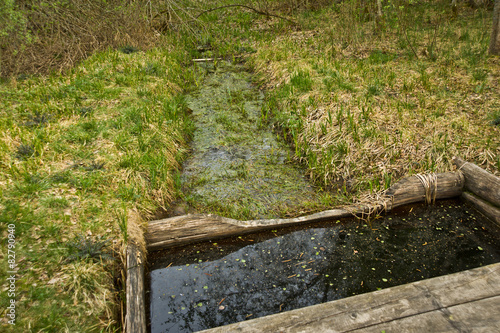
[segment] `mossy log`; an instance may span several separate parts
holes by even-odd
[[[500,178],[472,163],[464,161],[458,157],[454,157],[453,162],[464,175],[465,179],[465,190],[469,191],[486,201],[497,207],[500,207]]]
[[[372,203],[353,205],[344,209],[334,209],[296,218],[241,221],[209,214],[184,215],[150,222],[145,236],[148,250],[156,250],[203,241],[239,235],[280,227],[331,220],[384,211],[406,204],[424,201],[429,191],[418,177],[413,176],[402,180],[391,187],[377,203]],[[462,193],[463,179],[460,173],[449,172],[435,175],[433,198],[438,199],[457,197]]]
[[[144,282],[145,255],[140,248],[133,244],[129,244],[127,247],[127,267],[126,294],[126,307],[125,330],[126,333],[146,333],[146,321],[145,308],[146,310]]]

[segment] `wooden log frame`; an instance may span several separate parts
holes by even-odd
[[[375,212],[388,211],[399,206],[422,201],[429,197],[436,199],[442,199],[456,197],[461,195],[464,182],[462,173],[448,172],[434,175],[434,183],[427,187],[419,177],[414,176],[406,178],[395,184],[385,192],[378,204],[360,204],[338,209],[329,210],[297,218],[241,221],[210,214],[183,215],[150,222],[146,235],[147,249],[151,251],[208,240],[222,238],[275,228],[307,223],[317,222],[368,214]]]
[[[145,261],[145,254],[140,247],[132,243],[127,246],[126,261],[127,274],[126,285],[126,310],[125,327],[124,331],[128,333],[146,333],[146,315],[145,311],[146,307],[145,298],[145,285],[144,281]]]
[[[492,175],[471,163],[456,158],[452,159],[460,171],[436,174],[412,176],[404,179],[390,187],[375,204],[360,204],[338,209],[330,210],[297,218],[241,221],[209,214],[185,215],[150,222],[145,236],[148,250],[158,250],[205,240],[221,238],[284,226],[316,222],[390,210],[397,207],[411,203],[456,197],[461,195],[466,200],[472,203],[482,212],[500,225],[500,178]],[[132,244],[127,247],[127,314],[124,332],[146,332],[144,273],[145,252],[138,247]],[[434,281],[446,281],[446,276],[383,290],[370,294],[360,295],[344,299],[332,304],[355,304],[358,298],[366,305],[366,295],[391,294],[391,289],[403,291],[414,286],[425,285],[426,290],[434,285]],[[331,303],[327,303],[288,312],[292,318],[294,313],[300,313],[299,317],[306,317],[309,324],[316,313],[320,313]],[[467,274],[489,274],[487,267],[451,275],[452,279],[464,277],[466,283],[471,283],[479,279],[470,279]],[[236,330],[238,325],[249,323],[252,330],[262,323],[268,325],[265,318],[259,318],[254,321],[232,324]],[[208,331],[219,332],[226,332],[227,326]],[[285,318],[278,317],[285,314],[274,315],[280,321]],[[353,326],[350,322],[347,327],[350,332]],[[500,264],[495,264],[495,269],[497,273]],[[456,287],[456,283],[451,286],[451,293]],[[463,188],[475,194],[463,192]],[[436,312],[442,311],[440,306]],[[396,298],[401,296],[396,292]],[[500,297],[496,295],[495,302]],[[423,296],[428,297],[427,293]]]
[[[150,251],[158,250],[180,245],[221,238],[245,234],[277,227],[278,226],[287,226],[300,223],[316,222],[352,216],[349,211],[342,209],[335,209],[322,212],[303,217],[287,219],[255,220],[245,221],[241,221],[210,214],[201,214],[191,215],[191,214],[154,221],[149,223],[148,230],[146,234],[147,248]]]
[[[429,178],[429,182],[433,182],[426,187],[420,177],[416,176],[405,178],[392,186],[386,191],[385,196],[387,197],[389,206],[387,210],[412,203],[424,201],[430,196],[432,200],[439,199],[444,199],[456,197],[461,195],[464,184],[464,178],[460,173],[452,172],[447,172],[445,173],[440,173],[435,175],[435,179]]]
[[[465,181],[464,186],[465,190],[462,195],[462,198],[473,205],[482,213],[489,218],[499,226],[500,226],[500,178],[472,163],[464,161],[458,157],[454,157],[453,162],[457,167],[460,172],[464,174]],[[472,193],[464,192],[468,191]]]
[[[500,207],[500,178],[472,163],[464,161],[458,157],[454,157],[453,162],[457,167],[465,176],[465,190],[469,191],[489,202],[495,206]]]
[[[462,198],[467,202],[468,202],[475,207],[479,211],[500,227],[500,209],[483,200],[472,194],[467,192],[462,192]]]

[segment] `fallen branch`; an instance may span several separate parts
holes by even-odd
[[[222,58],[201,58],[197,59],[192,59],[193,62],[205,62],[214,61],[216,59],[220,60]]]
[[[224,58],[220,58],[220,57],[218,58],[202,58],[192,59],[193,62],[208,62],[216,60],[224,60]],[[232,57],[235,59],[238,58],[242,58],[241,57],[240,55],[236,55]]]
[[[252,11],[258,14],[263,15],[274,17],[285,20],[295,25],[299,25],[298,24],[297,22],[282,16],[262,11],[252,7],[246,5],[238,4],[234,4],[230,5],[226,5],[213,8],[204,11],[199,14],[194,18],[197,19],[201,16],[207,13],[221,9],[233,7],[240,7],[251,10]]]

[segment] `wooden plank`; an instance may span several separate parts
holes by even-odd
[[[497,225],[500,227],[500,209],[495,207],[489,203],[467,192],[462,193],[462,198],[466,201],[470,203],[478,210]]]
[[[487,333],[496,332],[500,332],[500,295],[492,297],[432,311],[404,318],[351,331],[353,333],[366,333],[370,332],[377,333],[383,332],[388,333],[438,332],[482,332]]]
[[[500,296],[495,296],[470,303],[462,304],[448,308],[449,312],[449,317],[453,318],[453,320],[462,324],[461,326],[465,328],[469,331],[478,332],[500,332]]]
[[[379,333],[383,332],[388,333],[411,333],[420,332],[424,333],[432,332],[430,333],[447,332],[470,332],[468,331],[457,331],[456,327],[440,311],[436,310],[434,311],[425,313],[384,323],[349,331],[353,333]]]
[[[439,321],[435,315],[429,313],[447,312],[450,308],[493,298],[500,295],[500,263],[453,274],[420,281],[412,283],[343,299],[233,324],[203,331],[207,333],[234,332],[334,332],[371,331],[370,328],[376,327],[380,333],[384,326],[393,323],[403,322],[411,317],[432,318],[427,322],[422,320],[417,327],[410,321],[408,327],[414,327],[423,332],[436,332],[435,327],[449,328],[450,320]],[[483,310],[490,312],[477,314],[478,318],[498,316],[499,306]],[[472,313],[467,320],[472,320]]]
[[[145,236],[148,250],[156,250],[203,241],[238,235],[269,229],[307,223],[311,223],[365,214],[369,212],[387,210],[406,204],[423,201],[426,196],[426,190],[423,184],[417,177],[413,176],[402,180],[390,188],[382,199],[383,204],[365,205],[353,205],[344,209],[334,209],[296,218],[284,219],[268,219],[241,221],[209,214],[185,215],[149,222],[147,232]],[[436,199],[452,198],[462,194],[463,178],[460,173],[447,172],[447,173],[436,174],[437,183],[435,195]]]
[[[483,199],[491,203],[495,206],[500,207],[500,178],[472,163],[463,161],[463,160],[457,157],[453,157],[453,162],[457,167],[465,176],[465,189],[473,193]]]
[[[129,244],[127,247],[127,270],[126,293],[126,307],[125,332],[130,333],[146,333],[146,316],[145,311],[146,307],[145,300],[144,277],[144,269],[145,257],[141,250],[134,244]]]

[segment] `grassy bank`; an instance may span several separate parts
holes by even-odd
[[[499,57],[488,56],[487,52],[491,21],[491,12],[483,9],[460,8],[457,17],[446,4],[421,2],[413,5],[402,3],[385,7],[381,18],[371,15],[362,4],[355,1],[326,7],[316,11],[304,11],[298,16],[302,29],[255,42],[254,48],[258,51],[251,60],[260,76],[262,84],[270,90],[264,113],[271,115],[283,134],[296,148],[296,159],[308,166],[310,175],[320,184],[336,189],[348,198],[383,189],[405,176],[429,171],[440,172],[452,169],[451,157],[455,155],[476,163],[496,174],[500,173],[500,92],[498,88],[500,68]]]
[[[153,49],[143,52],[126,48],[95,54],[66,74],[12,80],[0,86],[0,161],[0,215],[2,238],[2,254],[7,262],[7,224],[14,224],[15,246],[15,261],[19,267],[16,284],[16,326],[8,325],[2,313],[2,331],[46,332],[113,331],[120,326],[120,304],[123,296],[121,264],[124,245],[135,235],[127,231],[168,205],[173,195],[172,175],[178,168],[191,127],[180,91],[192,83],[194,75],[189,68],[182,68],[181,63],[186,62],[184,49]],[[2,289],[2,309],[6,308],[11,297]],[[2,264],[1,278],[5,282],[7,266]]]

